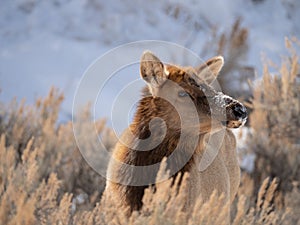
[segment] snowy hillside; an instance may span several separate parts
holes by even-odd
[[[300,2],[296,0],[263,0],[259,1],[239,0],[217,0],[213,1],[197,0],[180,1],[176,0],[163,1],[121,0],[106,1],[86,0],[51,0],[47,1],[27,0],[1,0],[0,5],[0,86],[1,90],[0,99],[6,102],[16,95],[18,99],[25,98],[32,103],[37,96],[45,96],[52,85],[58,87],[65,93],[66,99],[63,105],[63,111],[62,120],[70,116],[74,92],[83,73],[93,60],[110,49],[122,44],[134,41],[154,39],[173,42],[184,46],[194,51],[202,57],[206,58],[212,56],[202,51],[205,45],[209,42],[214,31],[220,33],[229,29],[239,16],[242,20],[242,25],[249,30],[249,50],[246,61],[257,69],[259,74],[261,70],[261,56],[263,52],[275,62],[279,61],[278,56],[285,51],[283,43],[284,37],[292,35],[300,37],[300,14],[299,16]],[[101,108],[98,116],[109,116],[109,112]],[[135,75],[138,79],[138,70]]]

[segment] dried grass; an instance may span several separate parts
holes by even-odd
[[[240,100],[249,99],[252,95],[251,90],[249,85],[249,81],[252,81],[255,77],[255,68],[246,64],[248,51],[248,39],[249,33],[248,29],[242,26],[242,22],[241,18],[237,18],[230,29],[221,32],[217,29],[213,29],[211,37],[202,50],[200,55],[205,58],[210,57],[211,54],[218,55],[223,55],[225,59],[225,63],[223,68],[218,79],[218,83],[222,89],[223,92],[235,98]]]
[[[140,212],[134,212],[129,219],[121,213],[116,205],[112,205],[102,194],[105,186],[105,180],[88,166],[78,150],[74,138],[71,122],[57,125],[57,119],[63,96],[57,90],[52,89],[46,98],[37,100],[36,105],[28,106],[22,101],[19,105],[15,99],[9,106],[1,104],[0,115],[0,224],[155,224],[229,224],[229,219],[231,224],[299,224],[300,197],[299,184],[299,103],[299,66],[297,54],[291,50],[291,56],[284,61],[282,68],[276,76],[271,75],[265,68],[263,82],[254,87],[252,104],[251,125],[254,131],[249,140],[248,151],[254,151],[257,155],[256,166],[253,174],[242,173],[241,185],[236,199],[232,205],[223,205],[222,196],[218,197],[215,192],[204,205],[201,200],[201,196],[194,196],[198,199],[192,209],[187,209],[184,204],[185,194],[185,186],[189,177],[185,175],[179,190],[168,180],[154,187],[147,188],[143,199],[144,205]],[[88,108],[78,116],[75,123],[80,129],[79,134],[85,138],[88,146],[90,116]],[[106,147],[113,148],[116,139],[105,126],[105,121],[101,120],[96,123],[98,134],[103,136]],[[165,176],[167,172],[163,166],[157,176]],[[291,49],[292,43],[287,40],[287,46]],[[230,211],[231,218],[227,217]],[[79,197],[84,200],[79,202]]]
[[[265,65],[263,77],[262,81],[255,84],[253,89],[252,112],[250,119],[251,126],[253,130],[253,134],[249,139],[249,149],[256,153],[255,171],[252,175],[256,185],[254,192],[257,192],[259,183],[268,176],[279,178],[279,186],[282,193],[275,200],[280,207],[287,207],[287,196],[293,195],[296,200],[300,198],[299,192],[300,162],[300,144],[299,140],[300,134],[300,122],[299,118],[300,112],[300,90],[299,71],[300,73],[299,58],[297,52],[297,46],[299,49],[299,41],[294,38],[291,40],[286,38],[286,46],[289,52],[289,56],[283,58],[281,68],[275,74],[271,74],[267,65]],[[293,204],[294,225],[299,219],[299,215],[295,212],[299,211],[300,204]]]

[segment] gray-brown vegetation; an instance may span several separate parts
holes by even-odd
[[[192,210],[185,211],[182,199],[185,198],[185,192],[170,187],[172,181],[165,182],[154,191],[151,187],[146,190],[143,200],[144,205],[140,212],[134,212],[130,218],[125,218],[118,212],[119,208],[102,198],[102,192],[105,187],[105,180],[88,166],[78,150],[74,139],[71,121],[64,124],[56,124],[60,105],[63,99],[63,95],[53,88],[45,99],[38,99],[35,105],[27,105],[14,100],[8,105],[0,104],[0,224],[226,224],[226,213],[230,208],[232,224],[300,224],[300,189],[299,185],[300,149],[299,136],[300,128],[299,119],[300,111],[299,54],[292,46],[299,45],[299,41],[291,39],[286,42],[291,54],[284,59],[280,70],[275,75],[270,74],[266,65],[262,79],[253,84],[252,112],[250,116],[250,127],[252,131],[248,138],[247,151],[256,153],[255,168],[252,174],[242,172],[241,183],[236,200],[230,205],[223,205],[219,198],[224,198],[213,193],[208,202],[202,204],[199,198]],[[108,149],[112,149],[115,143],[115,138],[105,125],[105,121],[101,120],[96,122],[97,131],[104,139]],[[85,124],[90,123],[90,115],[88,109],[77,116],[76,123],[80,123],[84,135]],[[189,177],[185,176],[181,187],[187,184]],[[162,167],[158,176],[163,176],[164,167]]]

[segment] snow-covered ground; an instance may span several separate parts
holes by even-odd
[[[260,1],[240,0],[216,0],[212,1],[200,0],[170,0],[166,1],[122,0],[103,1],[91,0],[49,0],[45,1],[29,0],[1,0],[0,5],[0,85],[1,91],[0,100],[6,102],[15,96],[19,99],[26,98],[27,102],[33,102],[37,96],[45,96],[52,85],[61,89],[65,94],[65,101],[62,107],[61,121],[67,119],[71,112],[73,97],[77,86],[83,73],[93,60],[107,51],[119,45],[134,41],[154,39],[172,42],[182,45],[200,54],[202,58],[210,55],[201,55],[201,51],[210,39],[213,31],[221,32],[230,29],[236,18],[241,17],[243,26],[249,29],[249,52],[246,60],[247,64],[255,66],[259,74],[261,70],[261,53],[264,53],[275,62],[279,62],[279,56],[285,52],[283,41],[285,36],[300,36],[300,13],[300,0],[264,0]],[[110,116],[107,111],[99,109],[99,117]],[[113,83],[108,90],[114,88]],[[139,72],[135,71],[137,79]]]

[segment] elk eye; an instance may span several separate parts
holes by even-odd
[[[190,95],[186,92],[184,91],[179,91],[178,94],[179,97],[185,97]]]

